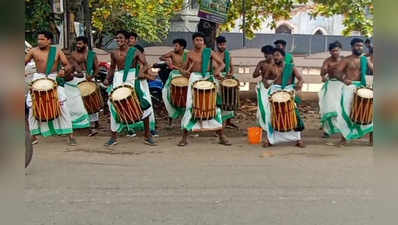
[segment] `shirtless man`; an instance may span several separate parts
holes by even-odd
[[[260,76],[262,77],[262,81],[264,85],[264,86],[267,90],[271,85],[272,84],[275,77],[269,77],[273,75],[274,74],[270,73],[272,70],[274,65],[273,56],[274,51],[274,47],[270,45],[267,45],[262,47],[261,52],[264,54],[265,60],[260,61],[257,65],[255,70],[253,74],[253,78],[256,78]]]
[[[171,81],[176,77],[181,76],[181,69],[184,65],[187,58],[187,53],[185,50],[187,43],[184,39],[177,39],[173,40],[174,50],[167,53],[163,55],[159,58],[161,61],[165,61],[168,66],[171,70],[165,83],[162,92],[162,98],[169,116],[169,128],[172,128],[172,123],[173,119],[176,119],[182,116],[184,112],[183,108],[179,108],[174,106],[169,100],[170,92]]]
[[[128,39],[128,47],[134,47],[137,43],[138,35],[134,32],[130,32],[129,35],[130,35]]]
[[[111,64],[110,71],[104,83],[106,85],[113,83],[113,88],[124,83],[128,83],[134,86],[134,82],[139,82],[139,79],[144,79],[148,78],[146,71],[149,69],[148,64],[143,54],[139,50],[135,51],[135,56],[134,54],[132,65],[139,63],[142,65],[140,71],[139,75],[128,73],[127,80],[121,81],[120,78],[123,77],[123,72],[126,68],[125,67],[126,59],[129,50],[128,43],[129,38],[130,34],[125,31],[118,31],[116,37],[119,48],[111,52]],[[117,140],[117,131],[123,130],[126,125],[124,124],[117,123],[115,118],[111,117],[111,129],[112,131],[110,140],[104,146],[112,146],[118,143]],[[151,145],[155,145],[150,132],[149,119],[150,114],[145,115],[145,112],[144,113],[145,118],[143,118],[145,130],[145,144]],[[117,76],[118,83],[115,83],[114,77],[116,73],[118,73],[118,78]],[[150,105],[145,109],[144,107],[142,111],[147,111],[151,107]],[[140,98],[140,105],[144,104]],[[109,101],[109,105],[111,108],[111,104]],[[116,72],[115,72],[117,68],[118,72]]]
[[[260,120],[260,126],[267,132],[267,137],[264,143],[263,147],[268,147],[275,143],[296,141],[296,146],[302,148],[305,146],[301,138],[300,132],[304,129],[304,126],[299,115],[297,115],[298,122],[298,126],[294,131],[284,132],[276,132],[278,131],[269,132],[270,123],[272,118],[266,118],[267,115],[270,115],[271,111],[268,101],[269,96],[268,93],[272,94],[277,91],[281,90],[292,91],[294,87],[295,91],[300,91],[304,82],[303,76],[301,74],[293,64],[286,63],[285,58],[285,53],[282,49],[274,48],[273,59],[274,63],[272,66],[270,53],[273,52],[271,48],[266,46],[263,49],[268,59],[258,69],[253,75],[256,76],[262,75],[264,79],[268,81],[264,85],[268,89],[260,89],[261,103],[263,106],[264,111],[259,109],[258,112],[258,117]],[[282,77],[285,70],[288,77]],[[297,79],[297,83],[295,83],[295,79]],[[297,109],[295,113],[299,113]]]
[[[29,94],[27,104],[30,108],[29,117],[29,125],[32,135],[32,141],[35,145],[38,141],[36,136],[39,135],[45,136],[58,135],[68,135],[68,141],[69,145],[76,145],[76,141],[73,136],[72,123],[67,109],[64,104],[66,100],[65,94],[62,85],[65,75],[65,71],[69,72],[70,68],[68,60],[62,51],[57,51],[55,47],[50,47],[54,36],[51,32],[44,31],[38,33],[38,47],[32,48],[25,56],[25,65],[33,59],[36,65],[37,71],[33,76],[33,81],[47,76],[51,79],[58,81],[60,86],[57,89],[61,107],[61,113],[58,118],[48,122],[39,122],[33,115],[32,100]],[[61,69],[57,71],[58,65],[62,65]],[[54,58],[49,58],[53,55],[50,53],[54,53]]]
[[[341,91],[343,83],[339,81],[336,73],[338,65],[343,58],[340,54],[342,47],[340,42],[336,41],[329,45],[329,51],[331,56],[326,59],[323,63],[320,74],[323,83],[325,83],[319,94],[319,102],[321,118],[322,125],[321,129],[324,131],[323,138],[326,138],[330,136],[339,132],[336,128],[336,124],[335,117],[337,117],[338,109],[340,106]]]
[[[343,96],[345,100],[347,100],[347,106],[351,105],[352,101],[352,97],[350,103],[347,99],[352,96],[355,89],[362,86],[366,86],[366,74],[369,70],[372,74],[374,70],[373,63],[373,56],[370,61],[365,58],[367,57],[363,55],[364,44],[363,40],[358,38],[354,38],[351,42],[352,51],[351,55],[344,58],[339,64],[337,68],[336,74],[339,79],[344,82],[345,86],[343,88]],[[369,144],[373,146],[373,123],[370,125],[360,125],[360,127],[356,129],[349,129],[352,130],[362,130],[362,132],[354,133],[346,131],[347,126],[351,126],[352,122],[345,123],[339,123],[339,128],[343,135],[339,145],[344,145],[346,142],[348,136],[350,140],[360,138],[365,134],[369,133]],[[366,66],[367,68],[365,73],[361,72],[362,66]],[[341,105],[345,105],[344,101]]]
[[[71,55],[71,63],[75,69],[74,75],[79,82],[85,80],[85,79],[90,81],[97,76],[99,70],[99,66],[98,59],[95,53],[89,51],[88,47],[88,40],[85,36],[81,36],[76,38],[76,51],[73,51]],[[99,127],[99,113],[89,114],[91,125],[90,132],[88,136],[93,136],[98,133],[95,129]],[[89,52],[90,52],[90,57],[93,57],[93,63],[90,67],[90,71],[87,71],[88,63]]]
[[[203,80],[212,79],[213,74],[209,73],[211,64],[210,59],[214,70],[214,78],[220,80],[222,79],[221,72],[225,66],[223,62],[211,49],[205,48],[204,37],[205,39],[204,33],[196,32],[192,37],[194,45],[194,49],[188,53],[188,57],[187,61],[182,69],[182,74],[190,79],[189,84],[187,98],[188,98],[187,103],[192,101],[192,83],[198,80]],[[177,146],[185,146],[187,143],[187,139],[188,131],[215,130],[217,133],[220,141],[219,143],[223,145],[231,145],[224,134],[223,129],[222,122],[214,120],[216,119],[201,121],[195,121],[192,117],[192,113],[190,109],[191,105],[187,104],[187,108],[182,121],[183,135],[181,140]],[[216,117],[221,117],[220,110],[217,110],[218,114]],[[203,69],[201,63],[205,64]]]
[[[280,40],[282,39],[278,40],[274,42],[275,48],[282,49],[285,53],[285,57],[286,63],[294,63],[294,59],[292,54],[288,53],[286,50],[287,42],[284,40]]]
[[[233,77],[234,67],[232,61],[232,59],[228,50],[227,49],[227,41],[225,37],[223,36],[218,36],[216,39],[216,43],[217,49],[215,52],[218,57],[218,58],[222,59],[225,64],[225,69],[223,70],[221,75],[226,79],[234,78]],[[236,117],[235,116],[235,112],[233,111],[224,111],[222,112],[223,116],[223,120],[225,120],[225,127],[230,128],[239,128],[232,122],[232,118]]]

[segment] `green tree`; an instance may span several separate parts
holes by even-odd
[[[371,36],[373,32],[373,16],[374,12],[372,0],[245,0],[246,24],[246,36],[249,38],[253,38],[256,30],[260,29],[263,24],[265,24],[275,29],[277,21],[291,18],[291,13],[294,8],[295,4],[307,4],[310,14],[315,17],[318,16],[324,16],[328,17],[339,14],[344,15],[344,19],[343,23],[345,27],[343,34],[348,35],[353,31],[359,31],[364,35]],[[243,10],[242,4],[242,0],[231,0],[231,6],[228,13],[227,23],[221,26],[221,31],[229,31],[236,26],[236,20],[241,18]],[[242,24],[239,29],[243,30]]]
[[[160,41],[165,38],[166,38],[170,28],[170,20],[176,13],[182,9],[183,4],[183,0],[90,0],[90,5],[92,9],[92,23],[94,28],[101,33],[111,33],[121,29],[124,29],[130,31],[134,31],[143,39],[147,41]]]

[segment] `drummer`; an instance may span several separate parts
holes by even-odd
[[[338,65],[336,74],[344,83],[340,103],[341,101],[341,113],[338,113],[336,127],[340,130],[342,137],[338,145],[344,145],[348,141],[361,138],[369,133],[369,145],[373,145],[373,123],[368,125],[358,125],[352,122],[349,116],[352,104],[354,92],[357,88],[367,86],[366,76],[367,71],[373,73],[374,69],[372,60],[368,60],[363,54],[364,44],[363,40],[359,38],[353,38],[351,42],[352,54],[344,58]]]
[[[296,142],[296,146],[301,148],[305,147],[301,137],[301,131],[304,130],[304,124],[300,117],[298,109],[296,107],[296,113],[298,122],[298,126],[293,131],[285,132],[279,132],[274,130],[272,126],[271,109],[270,103],[268,100],[271,95],[277,91],[283,90],[288,91],[294,91],[292,90],[300,91],[304,82],[301,74],[293,64],[286,63],[285,58],[285,53],[282,49],[276,48],[272,49],[271,46],[266,46],[262,48],[262,50],[265,56],[266,60],[259,64],[254,72],[253,77],[262,76],[264,82],[259,82],[257,89],[259,99],[257,116],[260,125],[266,132],[266,138],[263,147],[267,147],[276,144],[286,142]],[[297,77],[297,83],[294,82]],[[270,57],[272,52],[272,58]]]
[[[224,69],[225,65],[221,59],[209,48],[205,48],[205,44],[204,41],[205,37],[203,33],[197,32],[192,35],[194,49],[188,53],[187,61],[181,70],[185,77],[189,77],[189,83],[187,97],[186,109],[182,121],[183,136],[181,140],[178,144],[178,146],[183,146],[187,145],[187,136],[189,131],[197,132],[200,131],[207,131],[211,130],[216,131],[219,138],[219,143],[223,145],[231,145],[224,133],[223,128],[221,114],[221,109],[217,107],[217,113],[215,118],[210,120],[200,121],[195,120],[192,115],[192,86],[195,81],[204,80],[209,80],[211,81],[215,79],[222,80],[221,71]],[[210,68],[211,63],[214,68]],[[210,72],[213,69],[214,73]]]
[[[230,55],[230,53],[227,49],[227,41],[225,37],[223,36],[218,36],[216,39],[216,43],[217,49],[214,53],[221,59],[222,59],[225,64],[225,68],[221,74],[225,79],[229,79],[233,78],[234,67],[233,66],[232,59]],[[232,122],[232,118],[236,117],[235,116],[235,112],[233,111],[222,111],[222,119],[225,124],[223,125],[227,128],[239,128],[233,123]],[[222,105],[222,100],[218,98],[218,104]],[[217,96],[220,97],[222,96]]]
[[[72,95],[78,90],[77,85],[79,82],[86,80],[95,81],[95,76],[97,76],[99,69],[97,56],[96,56],[95,52],[88,49],[88,40],[85,36],[81,36],[76,38],[76,51],[73,51],[71,55],[70,61],[73,68],[73,75],[72,80],[66,82],[67,86],[70,86],[69,89]],[[99,118],[99,112],[87,115],[89,120],[90,132],[88,136],[93,136],[98,133],[96,129],[100,126],[98,122]],[[81,120],[82,116],[81,115],[74,119],[80,122],[73,122],[73,126],[77,128],[82,128],[87,126],[82,126],[86,120]],[[85,106],[80,104],[83,102],[77,99],[70,103],[77,109]],[[75,115],[84,114],[76,112],[74,113],[70,113]]]
[[[32,101],[31,95],[29,93],[27,100],[27,104],[29,108],[29,126],[32,137],[33,144],[38,143],[37,135],[45,136],[43,137],[58,135],[68,135],[68,144],[72,146],[78,144],[73,136],[72,123],[68,108],[65,103],[66,97],[63,85],[64,81],[65,71],[70,69],[69,63],[66,57],[62,51],[58,51],[55,46],[51,46],[53,38],[53,33],[46,31],[38,32],[38,47],[32,48],[25,57],[25,65],[33,59],[36,65],[37,73],[33,74],[33,81],[47,77],[57,81],[59,85],[57,88],[58,96],[60,102],[61,108],[59,117],[53,120],[46,122],[41,122],[36,119],[33,114]],[[57,70],[58,66],[62,66],[58,72]]]
[[[164,86],[162,90],[162,98],[165,106],[168,113],[169,121],[169,127],[172,128],[172,121],[184,115],[185,109],[176,107],[172,103],[170,98],[171,92],[170,94],[171,82],[175,77],[182,76],[181,71],[180,71],[187,59],[187,55],[188,53],[185,49],[188,43],[183,39],[176,39],[172,41],[174,45],[174,50],[166,53],[159,58],[161,61],[165,61],[170,69],[172,69]],[[189,74],[188,77],[189,79]]]
[[[109,93],[115,88],[121,85],[126,84],[136,88],[140,88],[142,90],[137,90],[139,101],[144,114],[142,118],[144,122],[145,138],[145,144],[152,145],[156,145],[150,132],[149,118],[153,111],[150,102],[150,98],[148,85],[144,91],[141,84],[136,85],[139,79],[145,79],[146,73],[137,73],[136,69],[130,66],[136,64],[137,61],[142,64],[140,71],[146,71],[149,67],[144,55],[134,47],[130,48],[128,46],[128,42],[130,35],[127,31],[117,31],[116,38],[119,48],[111,52],[111,67],[106,80],[103,83],[106,85],[110,84]],[[125,130],[136,129],[143,124],[142,123],[126,124],[116,122],[117,117],[115,109],[109,99],[108,104],[110,108],[111,116],[111,137],[108,142],[105,143],[105,146],[112,146],[117,144],[117,134]],[[142,92],[142,95],[138,94]]]
[[[319,94],[319,103],[321,119],[322,127],[324,133],[322,137],[326,138],[334,134],[340,133],[336,126],[336,120],[337,116],[340,106],[340,101],[343,84],[336,75],[337,66],[342,59],[342,55],[341,57],[340,54],[342,48],[342,44],[337,41],[329,44],[329,51],[331,56],[326,59],[323,63],[320,74],[322,81],[324,84]]]
[[[290,63],[292,64],[294,63],[294,59],[292,54],[288,53],[286,50],[287,42],[285,40],[279,39],[281,40],[278,40],[274,42],[275,48],[282,49],[285,53],[286,56],[285,57],[286,63]]]

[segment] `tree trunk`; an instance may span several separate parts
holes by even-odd
[[[85,35],[88,39],[89,41],[88,45],[90,50],[93,46],[92,34],[91,19],[91,11],[89,7],[89,0],[82,0],[83,16],[83,22],[85,29]]]

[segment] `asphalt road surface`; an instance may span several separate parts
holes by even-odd
[[[108,150],[102,146],[108,138],[99,136],[94,138],[78,137],[79,145],[74,147],[65,146],[65,137],[42,138],[37,146],[31,166],[26,171],[25,201],[27,210],[25,217],[28,225],[204,225],[365,225],[374,225],[370,205],[374,196],[372,191],[370,173],[373,167],[372,149],[366,146],[364,141],[340,148],[315,142],[304,149],[299,149],[290,145],[269,148],[266,152],[258,145],[248,145],[245,138],[236,137],[231,139],[233,147],[218,146],[216,137],[191,137],[189,146],[185,148],[176,147],[177,139],[173,137],[164,137],[159,139],[161,145],[157,147],[148,147],[142,143],[142,137],[122,138],[119,144]]]

